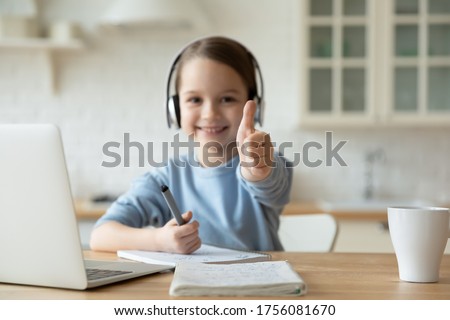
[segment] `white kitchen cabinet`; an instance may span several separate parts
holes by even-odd
[[[374,221],[354,220],[339,220],[338,223],[339,232],[336,241],[334,251],[337,252],[367,252],[388,253],[392,253],[394,252],[388,230],[385,228],[381,222]]]
[[[383,253],[394,253],[393,247],[387,226],[381,222],[374,221],[360,220],[354,219],[356,220],[338,220],[338,226],[339,230],[334,249],[334,252],[348,252]],[[450,241],[449,239],[445,251],[446,254],[450,254]]]
[[[301,14],[299,29],[301,33],[301,75],[300,82],[304,87],[301,103],[301,124],[306,126],[400,124],[416,125],[439,124],[450,125],[450,0],[310,0],[301,2],[300,7]]]

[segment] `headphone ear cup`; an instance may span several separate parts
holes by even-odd
[[[169,129],[173,123],[178,129],[181,128],[181,118],[179,100],[179,96],[177,95],[173,95],[168,99],[167,106],[167,118]]]

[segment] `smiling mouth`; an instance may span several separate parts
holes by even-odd
[[[201,127],[196,127],[198,131],[199,130],[200,130],[208,134],[219,134],[225,131],[228,127],[226,126],[218,126],[210,127],[205,126]]]

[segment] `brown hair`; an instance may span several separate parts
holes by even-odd
[[[224,64],[232,68],[240,75],[248,89],[248,98],[253,99],[257,94],[255,68],[255,59],[251,53],[242,45],[236,41],[225,37],[210,37],[197,40],[184,49],[179,58],[175,82],[176,90],[178,91],[180,83],[180,75],[184,64],[194,58],[198,57],[211,59]]]

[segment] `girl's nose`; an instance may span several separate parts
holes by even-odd
[[[219,113],[218,106],[214,104],[214,102],[209,101],[205,101],[202,107],[202,115],[201,113],[202,118],[207,119],[213,119],[218,117],[219,115]]]

